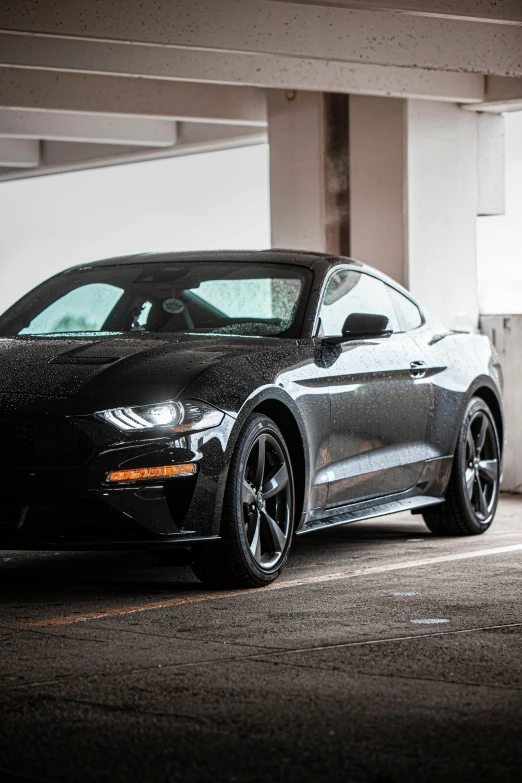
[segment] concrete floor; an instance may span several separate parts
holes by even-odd
[[[147,553],[96,554],[0,553],[0,781],[72,782],[275,781],[515,781],[522,770],[521,560],[522,550],[522,498],[504,497],[492,529],[485,536],[444,541],[429,534],[420,517],[403,514],[299,538],[284,577],[270,590],[213,595],[203,590],[187,570],[153,566]]]

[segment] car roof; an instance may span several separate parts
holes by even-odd
[[[195,260],[205,262],[221,261],[254,262],[289,264],[310,268],[318,263],[321,270],[325,275],[335,265],[351,265],[364,270],[375,276],[404,294],[416,304],[420,306],[408,290],[384,273],[377,269],[356,259],[350,257],[313,251],[277,248],[262,250],[229,250],[209,251],[153,252],[114,257],[83,263],[65,270],[59,274],[101,266],[112,266],[191,261]]]
[[[235,261],[239,262],[258,261],[270,263],[285,263],[311,267],[315,261],[321,260],[326,266],[341,263],[352,264],[356,266],[363,266],[359,261],[346,257],[319,252],[284,249],[279,249],[265,250],[234,250],[146,253],[104,259],[97,261],[80,264],[79,267],[106,266],[147,263],[151,262],[160,263],[196,260],[208,262],[217,261]]]

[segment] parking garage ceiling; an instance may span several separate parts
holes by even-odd
[[[167,4],[157,0],[102,0],[92,4],[81,0],[0,2],[0,180],[257,143],[266,140],[266,89],[326,91],[450,101],[474,110],[502,111],[522,107],[522,4],[517,0],[493,4],[488,0],[224,0],[172,0]]]

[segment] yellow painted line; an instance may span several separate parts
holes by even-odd
[[[522,550],[522,544],[505,546],[414,560],[407,560],[353,570],[338,571],[332,573],[289,580],[278,581],[264,588],[255,588],[215,592],[206,592],[186,597],[169,599],[148,603],[52,618],[21,624],[25,627],[52,627],[65,625],[146,611],[156,610],[190,604],[254,594],[260,595],[264,592],[349,579],[357,577],[419,567],[513,552]]]
[[[257,588],[248,589],[233,591],[211,592],[192,595],[188,597],[180,598],[168,599],[151,603],[127,606],[72,615],[25,623],[23,627],[41,627],[58,626],[99,619],[106,617],[130,614],[145,611],[156,610],[161,609],[205,601],[232,597],[245,594],[259,592]]]

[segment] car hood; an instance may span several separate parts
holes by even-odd
[[[176,397],[200,374],[217,363],[241,355],[255,354],[277,344],[277,340],[211,337],[172,337],[167,338],[123,337],[87,339],[79,338],[24,338],[0,339],[0,370],[2,381],[1,395],[20,395],[25,397],[72,398],[106,407],[152,402]]]

